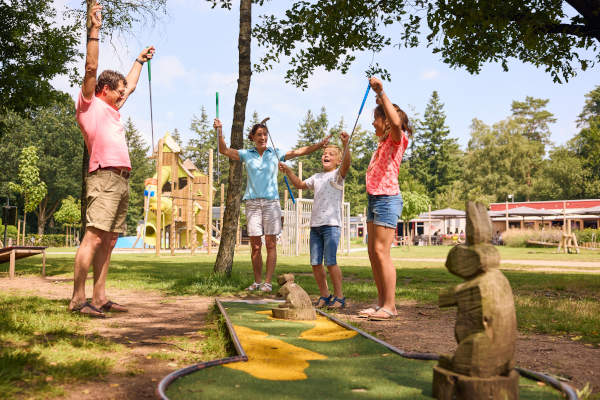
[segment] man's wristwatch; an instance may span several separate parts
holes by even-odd
[[[138,58],[136,58],[136,62],[137,62],[143,66],[144,65],[144,61],[143,61]]]

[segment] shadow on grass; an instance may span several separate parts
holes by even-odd
[[[104,338],[82,334],[84,327],[82,317],[65,313],[67,302],[60,300],[49,300],[36,297],[23,297],[0,295],[0,398],[13,398],[17,396],[51,397],[62,394],[61,384],[97,379],[107,374],[111,369],[112,361],[103,355],[114,353],[117,347]]]

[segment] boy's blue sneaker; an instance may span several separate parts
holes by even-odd
[[[318,308],[322,308],[327,307],[332,304],[333,295],[331,294],[327,297],[322,296],[319,298],[315,304],[315,307]]]
[[[332,309],[341,309],[345,308],[346,304],[346,299],[345,297],[341,298],[335,297],[330,303],[329,308]]]

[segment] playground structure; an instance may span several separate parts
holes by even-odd
[[[209,153],[209,167],[208,176],[201,173],[189,159],[181,160],[181,148],[168,133],[159,140],[153,156],[156,160],[156,173],[152,178],[146,179],[144,194],[144,224],[139,231],[133,248],[141,238],[144,246],[155,247],[157,256],[162,248],[169,248],[173,255],[176,248],[184,248],[194,250],[206,241],[209,251],[212,246],[214,228],[212,224],[212,197],[214,193],[212,178],[212,149]]]

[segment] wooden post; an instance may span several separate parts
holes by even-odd
[[[236,236],[236,247],[240,246],[241,242],[241,229],[240,222],[241,218],[238,214],[238,220]]]
[[[300,238],[301,240],[300,233],[301,235],[300,228],[301,214],[301,210],[302,204],[300,196],[297,202],[296,200],[295,209],[295,245],[296,243],[295,250],[295,255],[298,256],[300,252]]]
[[[178,164],[177,162],[178,154],[173,151],[171,154],[171,184],[172,216],[172,220],[170,225],[169,236],[169,241],[171,256],[175,256],[176,235],[177,237],[176,228],[176,221],[178,216],[178,212],[176,212],[177,206],[175,205],[178,199],[176,193],[178,189]]]
[[[298,177],[301,182],[302,180],[302,163],[300,160],[298,163]],[[302,189],[298,189],[298,198],[301,199],[303,198],[303,193]]]
[[[161,227],[162,218],[161,209],[162,180],[163,152],[163,147],[164,139],[160,138],[158,142],[158,150],[156,166],[157,166],[157,172],[156,209],[156,242],[155,244],[156,256],[160,256],[161,240],[162,242]]]
[[[213,195],[213,150],[209,148],[209,153],[208,190],[208,219],[206,228],[207,242],[207,251],[209,255],[212,253],[212,217]]]
[[[509,229],[508,211],[508,197],[506,200],[506,212],[505,216],[506,220],[506,226],[505,230],[508,231]]]
[[[225,184],[221,184],[220,191],[220,211],[219,232],[219,237],[221,237],[221,235],[223,227],[224,205],[225,197],[224,192],[225,194],[224,185]],[[238,225],[239,227],[239,222]]]
[[[20,218],[19,220],[18,218],[17,225],[17,234],[16,245],[19,246],[20,242],[21,223],[21,222]]]
[[[10,253],[9,276],[10,279],[14,278],[15,270],[15,258],[16,250],[12,249]]]
[[[42,252],[42,277],[45,277],[46,261],[46,249],[43,249]]]
[[[428,207],[429,230],[428,239],[428,245],[431,246],[431,226],[431,204],[429,204]]]

